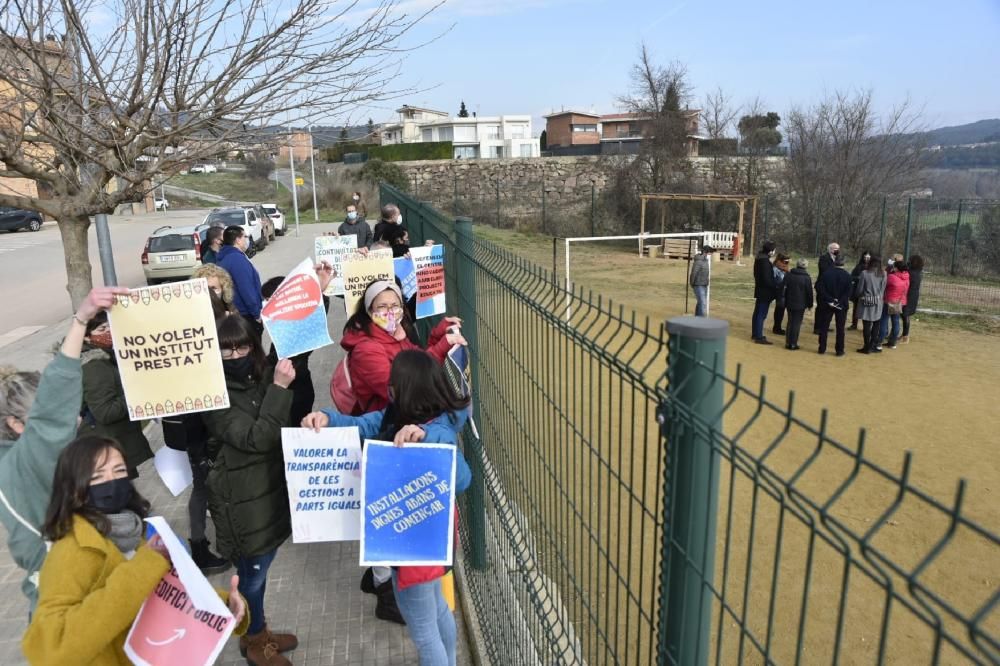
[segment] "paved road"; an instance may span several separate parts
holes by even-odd
[[[9,308],[0,321],[0,337],[24,327],[46,326],[72,314],[66,283],[65,265],[61,237],[55,223],[46,223],[39,232],[0,232],[0,295],[5,303],[16,303],[16,308]],[[145,284],[140,258],[146,239],[153,230],[165,224],[179,226],[199,223],[204,217],[204,211],[188,210],[132,216],[111,216],[110,227],[118,280],[121,285],[134,286]],[[90,253],[94,285],[103,284],[95,231],[92,224],[90,231]]]

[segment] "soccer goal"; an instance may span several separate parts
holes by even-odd
[[[737,234],[723,232],[706,231],[702,232],[668,233],[655,234],[647,233],[632,235],[617,236],[573,237],[564,239],[565,271],[565,300],[566,308],[565,317],[568,322],[572,315],[571,247],[572,243],[636,240],[639,245],[639,255],[643,257],[647,247],[651,247],[648,242],[652,240],[660,240],[660,245],[665,249],[665,255],[691,259],[706,243],[717,250],[731,248]],[[706,316],[709,311],[711,299],[709,286],[706,301]],[[711,255],[709,265],[711,271]]]

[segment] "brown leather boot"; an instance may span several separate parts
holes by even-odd
[[[292,662],[279,653],[277,644],[270,640],[270,633],[265,629],[258,633],[241,637],[240,643],[241,652],[251,666],[292,666]]]
[[[283,653],[297,648],[298,644],[298,639],[294,634],[284,633],[272,633],[266,623],[260,634],[266,636],[267,642],[275,645],[278,652]],[[240,638],[240,652],[243,657],[247,656],[249,642],[252,637],[247,635]]]

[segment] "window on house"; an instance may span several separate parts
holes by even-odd
[[[478,150],[476,146],[456,146],[454,149],[454,157],[457,159],[474,159],[478,157]]]
[[[510,132],[510,138],[517,139],[522,139],[527,138],[527,125],[523,124],[518,124],[509,126]]]
[[[503,146],[494,146],[492,149],[492,156],[495,158],[504,158],[504,150]]]
[[[475,126],[468,125],[470,126],[458,126],[454,128],[454,141],[476,141],[476,130]]]
[[[503,138],[499,125],[485,125],[486,140],[498,140]]]
[[[433,129],[422,129],[422,140],[425,142],[429,142],[433,141]]]
[[[527,143],[520,144],[520,157],[524,158],[528,158],[532,157],[532,145]]]
[[[453,127],[443,127],[438,129],[438,141],[453,141]]]
[[[573,132],[597,132],[597,124],[574,124],[571,126]]]

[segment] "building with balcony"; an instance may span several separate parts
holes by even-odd
[[[600,138],[602,154],[636,154],[643,137],[651,135],[651,126],[652,116],[639,113],[620,113],[600,116],[601,130]],[[699,135],[700,109],[686,109],[681,111],[686,123],[686,143],[688,157],[698,157],[698,140],[708,138]]]
[[[585,145],[600,145],[601,135],[599,131],[600,116],[595,113],[570,110],[565,110],[545,116],[547,150],[555,148]]]
[[[434,142],[450,141],[454,145],[454,159],[539,157],[540,153],[538,139],[532,137],[532,124],[530,115],[452,117],[442,112],[404,106],[396,112],[401,114],[400,122],[382,127],[382,144]]]

